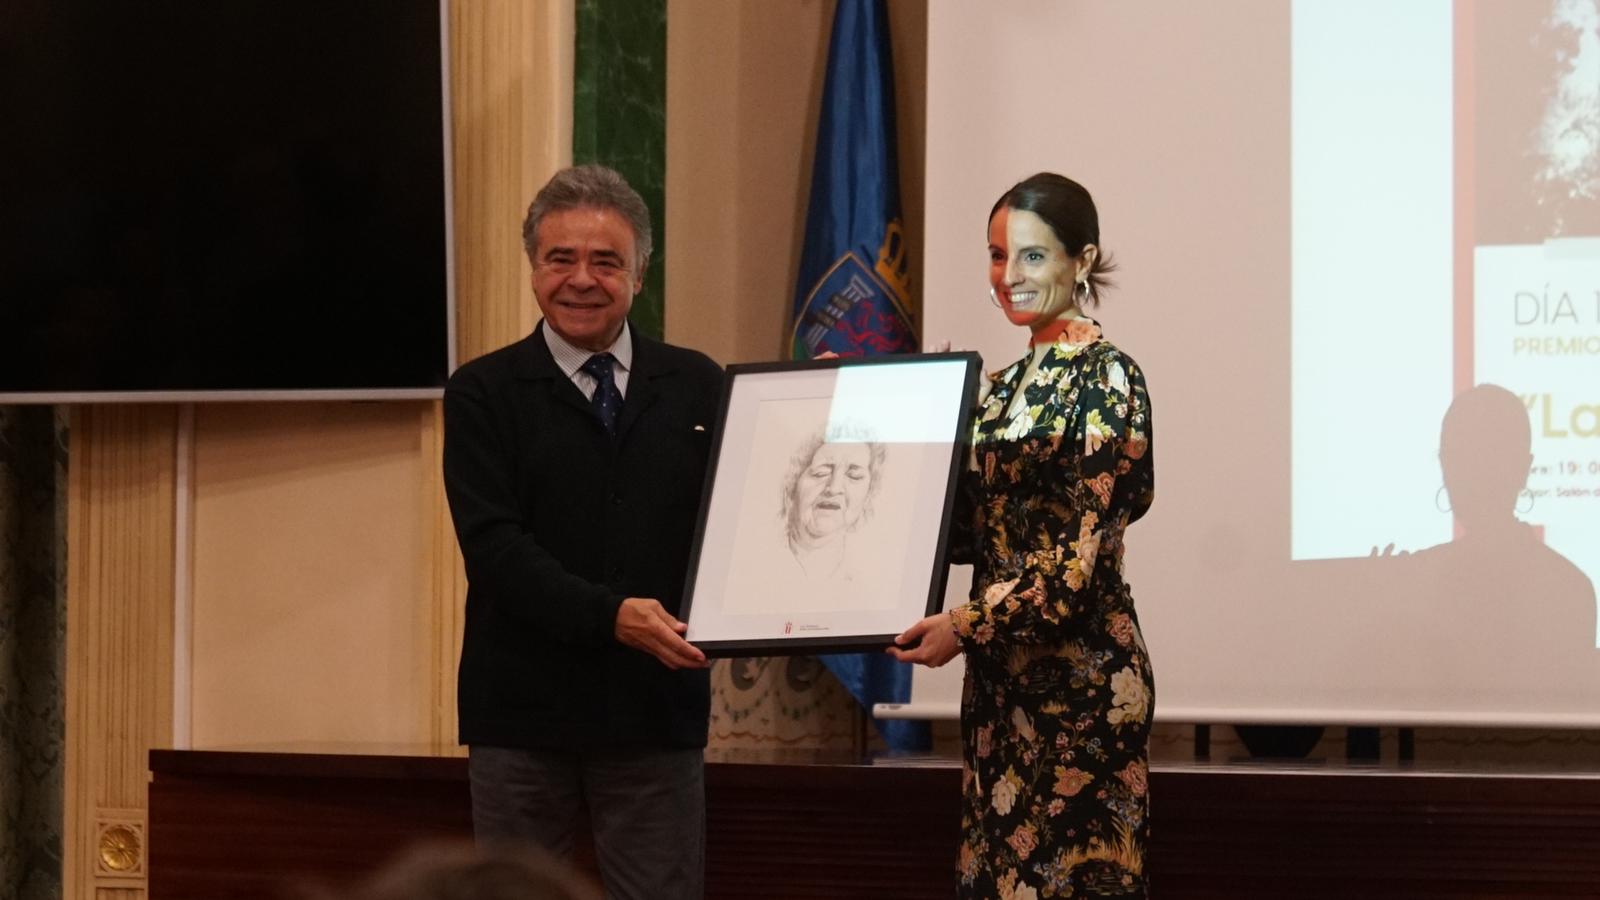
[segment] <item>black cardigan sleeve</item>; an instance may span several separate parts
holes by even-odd
[[[465,368],[449,381],[444,398],[445,432],[443,462],[445,489],[472,592],[497,612],[532,625],[553,640],[569,644],[598,645],[614,641],[615,618],[625,597],[608,587],[574,575],[534,539],[522,517],[516,493],[511,444],[503,423],[496,422],[493,400],[483,377]]]

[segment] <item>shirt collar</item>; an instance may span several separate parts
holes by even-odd
[[[595,352],[573,345],[546,324],[541,330],[554,361],[570,380]],[[633,352],[629,323],[625,320],[617,339],[604,351],[612,354],[618,366],[625,372],[631,372]]]

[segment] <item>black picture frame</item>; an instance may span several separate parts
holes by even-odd
[[[709,656],[770,656],[883,650],[905,628],[942,607],[947,568],[945,560],[958,476],[966,458],[982,360],[975,352],[947,352],[733,365],[727,370],[680,614],[690,641]]]

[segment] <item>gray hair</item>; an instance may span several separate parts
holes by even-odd
[[[522,226],[522,235],[525,251],[531,260],[536,256],[538,228],[544,217],[552,212],[584,207],[606,209],[617,212],[631,225],[634,234],[638,269],[642,271],[648,263],[653,247],[649,210],[641,197],[618,171],[602,165],[586,164],[560,170],[540,190],[530,205]]]

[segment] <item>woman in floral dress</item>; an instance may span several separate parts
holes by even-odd
[[[964,745],[962,839],[957,893],[963,898],[1145,897],[1148,826],[1147,761],[1153,693],[1152,673],[1130,593],[1121,576],[1124,529],[1148,510],[1153,492],[1150,409],[1143,375],[1136,362],[1108,341],[1081,308],[1097,303],[1111,265],[1100,250],[1097,213],[1086,189],[1062,176],[1042,173],[1017,184],[997,201],[989,219],[990,279],[994,300],[1009,320],[1030,330],[1030,353],[994,376],[973,424],[971,466],[965,475],[951,562],[975,564],[970,602],[912,626],[890,651],[899,659],[938,666],[964,651],[967,668],[962,711]]]

